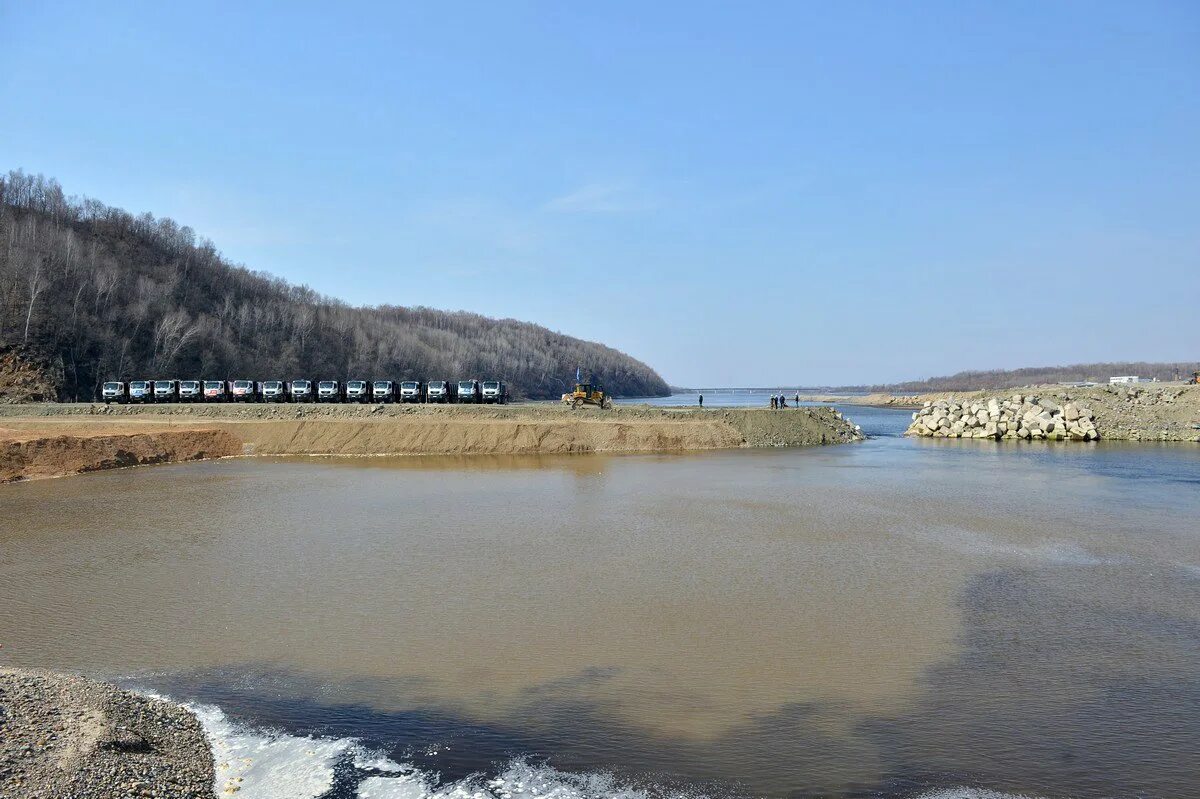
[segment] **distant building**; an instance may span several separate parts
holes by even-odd
[[[1139,383],[1139,376],[1112,376],[1108,379],[1110,384],[1118,384]]]

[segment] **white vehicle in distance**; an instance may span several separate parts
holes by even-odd
[[[178,383],[178,398],[180,402],[194,402],[200,400],[202,396],[201,380],[180,380]]]
[[[313,401],[313,385],[311,381],[303,379],[295,379],[288,382],[288,393],[290,401],[295,402],[309,402]]]
[[[155,380],[153,383],[153,400],[156,402],[171,402],[177,399],[177,380]]]
[[[457,385],[456,402],[461,403],[479,403],[481,399],[480,385],[478,380],[460,380]]]
[[[402,381],[399,385],[399,399],[401,403],[412,402],[420,402],[422,398],[422,387],[420,382],[416,381]]]
[[[129,382],[129,401],[143,403],[150,401],[152,398],[152,389],[150,381],[139,380]]]
[[[285,382],[278,380],[269,380],[260,382],[257,390],[262,402],[281,402],[285,401],[287,397],[285,389]]]
[[[484,381],[482,384],[482,402],[486,404],[505,404],[507,401],[507,386],[501,381]]]
[[[103,383],[101,391],[101,397],[105,404],[108,404],[115,401],[121,404],[128,402],[128,395],[125,383],[117,381],[110,381]]]
[[[234,402],[252,402],[255,398],[255,384],[253,380],[245,379],[234,379],[231,384],[230,395],[230,400]]]
[[[393,402],[395,394],[393,381],[387,380],[375,380],[371,385],[371,397],[374,402],[383,403],[389,403]]]
[[[317,383],[317,396],[316,398],[318,402],[336,402],[340,400],[339,383],[333,380],[324,380]]]
[[[228,400],[228,394],[226,381],[222,380],[206,380],[202,382],[203,400],[207,402],[223,402]]]
[[[370,388],[368,382],[361,380],[349,380],[345,382],[345,400],[348,402],[354,402],[365,403],[369,398]]]
[[[452,401],[452,384],[447,381],[440,380],[438,381],[431,381],[426,384],[425,398],[427,402],[448,403]],[[409,401],[404,396],[402,392],[402,401]]]

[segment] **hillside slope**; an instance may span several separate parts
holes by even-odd
[[[91,400],[103,380],[166,377],[287,379],[291,377],[428,379],[497,378],[506,380],[515,395],[533,398],[557,397],[573,379],[577,365],[594,372],[612,393],[630,396],[667,395],[667,385],[651,367],[612,348],[560,334],[534,324],[467,313],[395,306],[355,307],[226,261],[211,242],[197,239],[192,229],[146,214],[137,217],[94,200],[67,198],[55,181],[17,171],[0,178],[0,346],[19,347],[52,365],[62,399]]]

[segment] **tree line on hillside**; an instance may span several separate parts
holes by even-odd
[[[1107,383],[1111,376],[1135,375],[1144,378],[1156,378],[1163,381],[1186,379],[1196,370],[1200,370],[1199,362],[1111,362],[1045,367],[1032,367],[1008,370],[964,371],[951,375],[884,385],[852,387],[865,390],[901,394],[952,391],[995,390],[1030,385],[1088,382]]]
[[[668,386],[652,368],[610,347],[569,337],[534,324],[467,313],[395,306],[354,307],[272,276],[227,262],[210,241],[170,219],[132,214],[91,199],[68,198],[55,180],[15,171],[0,179],[0,345],[45,359],[59,382],[62,399],[92,400],[103,380],[163,377],[346,378],[440,379],[489,378],[506,380],[515,395],[536,398],[556,397],[572,384],[577,366],[594,373],[612,393],[630,396],[666,395]]]

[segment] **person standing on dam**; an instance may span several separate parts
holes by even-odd
[[[698,395],[698,404],[700,408],[703,408],[703,404],[704,400],[703,395],[702,393]]]

